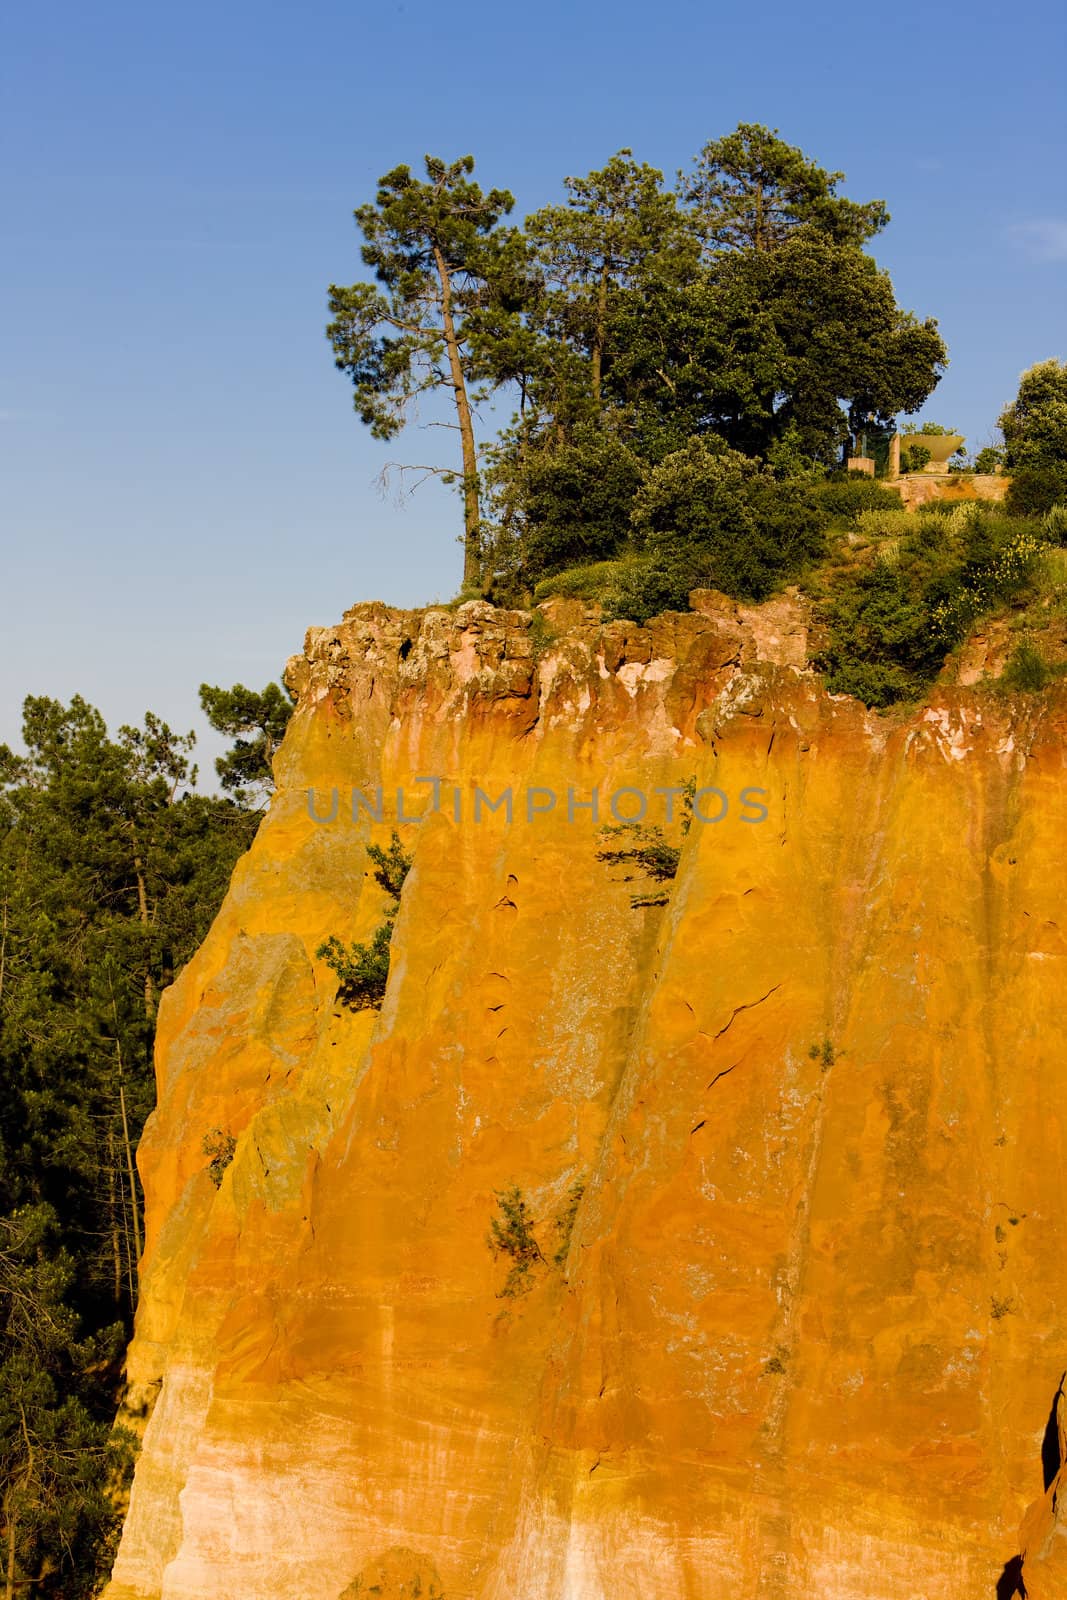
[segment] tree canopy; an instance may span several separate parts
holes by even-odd
[[[1017,395],[1001,414],[999,424],[1005,440],[1005,465],[1010,469],[1054,465],[1067,466],[1067,363],[1051,359],[1032,366],[1022,374]]]
[[[213,729],[235,739],[232,748],[214,763],[222,788],[245,802],[273,789],[273,757],[283,736],[293,709],[291,694],[273,681],[257,693],[238,683],[227,689],[202,683],[199,693],[201,707]]]
[[[377,438],[390,439],[400,430],[412,402],[429,390],[451,389],[461,441],[466,581],[476,582],[479,572],[480,499],[470,382],[477,365],[472,314],[486,303],[493,280],[508,273],[507,240],[494,238],[501,217],[512,210],[513,196],[495,187],[486,195],[470,178],[475,162],[470,154],[450,164],[429,154],[425,158],[426,182],[413,177],[409,166],[399,165],[380,179],[376,201],[358,207],[353,215],[365,239],[360,258],[375,272],[376,284],[330,285],[329,306],[333,319],[327,327],[337,366],[353,380],[355,409]]]
[[[111,1433],[124,1349],[137,1303],[143,1200],[133,1156],[155,1093],[152,1050],[158,996],[204,938],[239,854],[249,845],[259,817],[232,801],[194,793],[193,736],[177,734],[153,714],[111,736],[99,712],[77,695],[68,703],[33,695],[24,702],[22,755],[0,745],[0,1543],[12,1593],[88,1600],[107,1573],[116,1519],[111,1490],[126,1458],[125,1440]]]
[[[709,141],[672,191],[659,172],[623,147],[599,169],[563,180],[564,199],[531,212],[521,229],[503,224],[513,197],[499,188],[484,195],[471,178],[472,157],[452,164],[427,156],[425,183],[400,166],[382,179],[376,203],[355,211],[378,282],[330,289],[335,359],[355,383],[357,411],[379,437],[392,437],[416,394],[447,387],[455,404],[462,470],[444,469],[463,489],[466,590],[516,598],[544,573],[574,561],[603,559],[634,543],[633,513],[639,490],[660,463],[698,439],[739,452],[782,479],[791,472],[827,472],[842,463],[852,436],[921,408],[943,372],[947,356],[935,321],[899,308],[889,277],[863,248],[890,220],[883,200],[856,202],[838,192],[842,179],[762,125],[742,124],[730,135]],[[476,399],[513,394],[517,409],[493,440],[474,439]]]
[[[679,173],[681,193],[705,250],[712,254],[725,250],[769,251],[785,243],[798,228],[810,227],[841,244],[862,245],[891,220],[883,200],[858,204],[836,194],[843,172],[827,172],[765,126],[741,123],[731,134],[706,144],[689,175]]]

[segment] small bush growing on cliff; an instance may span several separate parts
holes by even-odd
[[[645,827],[635,823],[604,826],[600,831],[605,838],[624,838],[633,841],[626,847],[605,847],[597,850],[597,859],[614,864],[633,864],[656,882],[673,880],[676,875],[681,851],[667,842],[660,828],[655,826]],[[625,874],[623,881],[629,881],[634,874]]]
[[[375,1008],[381,1005],[387,985],[391,939],[394,923],[391,919],[378,927],[369,946],[354,941],[348,948],[336,936],[332,936],[316,949],[317,958],[324,959],[339,981],[337,997],[342,1004],[353,1010]]]
[[[606,844],[597,851],[597,859],[613,865],[634,865],[655,882],[671,882],[677,874],[681,850],[669,843],[658,826],[644,826],[636,822],[627,822],[617,825],[606,825],[599,830],[604,840],[629,840],[628,844]],[[684,838],[691,826],[696,780],[692,776],[682,788],[681,834]],[[632,896],[630,904],[634,907],[666,904],[668,896],[664,891]],[[634,875],[627,872],[620,881],[631,881]]]
[[[515,1184],[508,1189],[495,1192],[500,1216],[492,1217],[486,1243],[495,1256],[504,1256],[510,1263],[508,1274],[496,1298],[517,1298],[530,1291],[533,1285],[531,1273],[534,1266],[547,1264],[534,1233],[534,1220],[521,1189]]]
[[[557,637],[555,630],[544,613],[539,610],[534,610],[530,620],[529,636],[534,659],[538,661],[548,650]]]
[[[375,866],[374,879],[394,899],[399,900],[403,885],[412,864],[412,857],[404,851],[398,833],[393,829],[388,850],[373,844],[367,846],[367,855]]]
[[[202,1153],[210,1157],[209,1174],[215,1187],[220,1187],[226,1170],[233,1160],[237,1141],[231,1132],[216,1128],[205,1135],[202,1144]]]
[[[534,1219],[520,1186],[513,1184],[509,1189],[495,1192],[499,1214],[492,1218],[486,1242],[494,1256],[504,1256],[510,1263],[507,1277],[496,1298],[517,1299],[533,1289],[535,1269],[549,1265],[536,1237]],[[552,1256],[552,1264],[560,1269],[565,1266],[578,1209],[586,1187],[584,1179],[578,1179],[571,1185],[562,1209],[552,1226],[556,1236],[556,1248]]]
[[[316,949],[316,958],[324,960],[340,981],[336,998],[347,1007],[354,1010],[377,1008],[384,998],[389,972],[390,944],[401,892],[413,859],[403,848],[398,833],[393,829],[388,849],[374,844],[367,846],[367,854],[374,866],[374,879],[392,899],[390,915],[376,930],[369,946],[355,941],[348,947],[334,934]]]

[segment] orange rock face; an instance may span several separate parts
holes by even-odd
[[[159,1103],[140,1148],[149,1231],[130,1374],[132,1410],[150,1411],[109,1600],[265,1600],[438,1594],[457,1600],[967,1600],[1067,1594],[1056,1485],[1064,1442],[1048,1420],[1067,1359],[1066,1002],[1067,701],[947,687],[921,712],[887,719],[825,692],[804,665],[807,622],[799,600],[752,612],[703,594],[696,613],[602,627],[576,603],[549,608],[548,625],[479,604],[413,613],[360,605],[335,629],[314,630],[288,673],[300,700],[278,761],[279,791],[204,946],[163,999],[158,1042]],[[368,943],[389,907],[365,852],[397,829],[411,854],[381,1011],[345,1009],[318,947],[329,935]],[[512,1185],[528,1203],[536,1248],[514,1296],[486,1237]],[[617,856],[634,838],[606,833],[612,799],[681,851],[673,881]],[[202,1140],[215,1129],[236,1136],[235,1156],[216,1190]],[[692,777],[699,811],[685,833],[677,790]]]

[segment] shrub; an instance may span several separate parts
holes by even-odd
[[[381,1004],[386,991],[390,957],[390,943],[402,888],[412,864],[412,857],[404,851],[398,833],[393,829],[388,849],[373,844],[367,846],[367,855],[375,866],[374,879],[393,901],[388,919],[377,928],[369,946],[354,941],[349,947],[333,935],[317,948],[316,957],[325,961],[338,979],[337,999],[348,1008],[355,1010],[375,1008]]]
[[[936,628],[954,642],[962,635],[967,625],[998,601],[1010,598],[1022,589],[1032,574],[1045,545],[1042,533],[1031,524],[1015,519],[987,515],[975,519],[967,531],[966,558],[954,589],[934,606],[931,615]]]
[[[642,571],[646,564],[640,557],[622,556],[618,559],[593,562],[585,565],[567,568],[540,580],[533,591],[533,599],[535,603],[554,597],[588,600],[601,600],[624,579],[627,568],[635,565]]]
[[[816,502],[828,518],[840,523],[853,524],[860,513],[868,511],[903,510],[903,504],[898,490],[888,488],[865,475],[851,478],[833,479],[817,486],[814,492]]]
[[[634,496],[642,477],[642,464],[625,443],[610,432],[587,425],[576,429],[571,442],[532,456],[521,472],[525,525],[523,573],[531,585],[547,575],[583,562],[609,559],[627,539]]]
[[[1067,546],[1067,504],[1054,504],[1045,514],[1042,520],[1042,527],[1046,537],[1051,544],[1059,546]]]
[[[688,609],[688,590],[698,584],[687,584],[684,574],[669,569],[646,555],[619,566],[613,579],[605,589],[602,600],[607,618],[625,618],[643,625],[651,618],[667,611]]]
[[[1029,640],[1022,640],[1016,646],[1006,664],[999,681],[999,686],[1006,691],[1017,691],[1027,693],[1038,693],[1067,673],[1067,662],[1050,663],[1038,648]]]
[[[535,661],[540,659],[549,649],[557,637],[556,631],[542,611],[535,610],[530,619],[529,636]]]
[[[352,1010],[375,1008],[381,1005],[387,986],[391,939],[394,923],[390,920],[378,927],[369,946],[356,942],[347,947],[334,935],[316,949],[316,957],[325,960],[338,979],[337,1000]]]
[[[398,900],[405,880],[412,864],[412,857],[403,850],[398,833],[393,829],[388,850],[373,844],[367,846],[367,855],[375,866],[374,879],[391,897]]]
[[[676,875],[681,851],[667,843],[659,826],[644,827],[637,823],[626,823],[615,826],[606,826],[599,831],[606,837],[625,837],[635,841],[627,848],[602,848],[597,851],[597,859],[614,864],[634,864],[655,881],[673,880]]]
[[[215,1128],[210,1133],[205,1135],[202,1142],[202,1153],[211,1158],[208,1170],[212,1181],[216,1189],[221,1186],[224,1173],[233,1160],[237,1142],[235,1137],[228,1131],[224,1132],[221,1128]]]
[[[612,604],[617,614],[636,599],[646,618],[653,613],[647,601],[654,596],[655,609],[686,609],[691,588],[712,586],[738,598],[763,599],[781,578],[791,575],[823,551],[825,517],[815,501],[813,488],[799,481],[779,482],[757,461],[726,447],[719,439],[709,436],[693,439],[652,469],[635,497],[632,520],[637,546],[649,559],[641,579],[646,593],[634,594],[632,585],[621,585]]]
[[[829,1070],[834,1064],[837,1058],[837,1052],[832,1042],[828,1037],[824,1037],[821,1043],[814,1043],[810,1046],[808,1054],[811,1059],[820,1061],[824,1072]]]
[[[1001,600],[1012,597],[1029,580],[1044,546],[1040,531],[1032,524],[967,506],[951,518],[922,518],[900,543],[895,563],[880,562],[855,574],[837,595],[828,614],[829,642],[822,661],[831,691],[851,694],[878,708],[920,696],[940,669],[947,651],[957,644],[974,618]]]
[[[1005,508],[1010,514],[1020,516],[1041,515],[1048,512],[1055,504],[1067,500],[1067,463],[1054,462],[1020,467],[1013,475],[1005,498]]]
[[[547,1265],[534,1233],[534,1220],[521,1189],[513,1184],[508,1190],[494,1191],[500,1215],[491,1219],[486,1242],[494,1256],[505,1256],[510,1263],[506,1280],[496,1298],[516,1298],[528,1292],[533,1287],[532,1270],[537,1264]]]
[[[856,530],[866,538],[871,539],[903,536],[914,530],[916,523],[915,514],[898,507],[893,509],[867,510],[859,512],[854,519]]]

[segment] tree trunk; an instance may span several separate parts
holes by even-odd
[[[7,1521],[7,1556],[5,1566],[5,1600],[14,1600],[15,1585],[16,1525],[17,1520],[13,1506],[8,1505],[4,1508]]]
[[[608,286],[608,265],[605,261],[601,267],[597,298],[597,310],[592,352],[592,372],[591,376],[593,399],[599,409],[601,399],[603,358],[606,341]]]
[[[113,1264],[113,1287],[112,1291],[114,1303],[120,1306],[122,1297],[122,1256],[118,1217],[118,1199],[116,1189],[116,1159],[114,1131],[109,1125],[107,1138],[108,1150],[108,1198]]]
[[[147,928],[150,921],[143,862],[135,840],[135,851],[133,861],[136,876],[139,919],[142,927]],[[155,1012],[155,994],[150,969],[146,966],[144,980],[144,999],[146,1020],[152,1022]],[[131,833],[134,828],[131,822]]]
[[[434,254],[441,287],[442,322],[461,439],[463,468],[464,525],[465,529],[463,586],[475,587],[481,582],[480,534],[480,512],[477,461],[472,419],[452,307],[452,286],[449,270],[440,247],[434,244]]]
[[[600,391],[603,378],[603,354],[608,337],[608,262],[601,262],[600,273],[600,282],[597,287],[597,325],[593,328],[592,373],[593,403],[600,407]]]
[[[131,1205],[131,1212],[138,1279],[141,1253],[141,1235],[135,1171],[130,1140],[124,1089],[121,1047],[117,1038],[115,1042],[119,1072],[119,1094]]]

